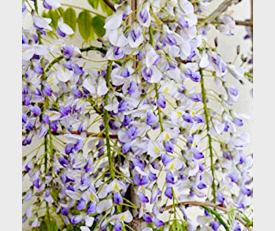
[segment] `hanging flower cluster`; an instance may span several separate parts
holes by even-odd
[[[75,46],[66,44],[60,39],[74,33],[71,27],[60,19],[55,32],[50,25],[51,19],[39,16],[37,2],[33,0],[36,11],[31,11],[34,30],[23,30],[22,39],[23,62],[22,91],[23,108],[22,123],[24,147],[40,140],[39,146],[23,158],[23,178],[32,185],[23,193],[23,202],[29,205],[22,222],[28,222],[31,227],[56,227],[48,230],[95,230],[131,230],[135,221],[141,222],[144,231],[164,229],[169,231],[172,227],[180,227],[184,230],[219,230],[222,226],[227,230],[237,231],[250,228],[251,222],[244,213],[249,212],[253,193],[251,186],[252,178],[250,173],[253,157],[246,154],[245,150],[250,141],[248,133],[238,133],[238,127],[242,127],[247,117],[234,111],[232,106],[238,101],[239,89],[227,80],[233,78],[244,82],[245,69],[226,62],[207,42],[207,27],[198,21],[198,14],[206,3],[195,4],[188,0],[142,0],[135,11],[125,2],[115,6],[116,10],[105,22],[106,33],[102,39],[103,48],[91,47],[79,49]],[[96,50],[102,53],[104,60],[100,68],[89,68],[84,66],[89,60],[86,52]],[[224,33],[231,35],[235,24],[230,16],[226,15],[219,19],[224,23],[218,27]],[[203,202],[196,218],[189,216],[188,209],[198,201]],[[57,9],[61,5],[55,0],[43,0],[43,6],[47,9]],[[49,44],[46,40],[48,31],[53,32],[59,39]],[[233,216],[225,223],[221,215],[225,210]],[[32,6],[27,0],[22,6],[23,16],[27,14],[27,3]],[[206,87],[211,81],[217,84],[215,88]]]

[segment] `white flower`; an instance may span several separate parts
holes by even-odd
[[[74,72],[69,70],[62,65],[59,65],[57,70],[57,74],[56,72],[58,80],[62,82],[66,82],[68,81],[73,77],[74,73]]]
[[[58,22],[58,26],[61,31],[62,32],[67,35],[71,35],[75,33],[74,32],[70,26],[64,23],[60,20]]]
[[[106,199],[108,200],[104,200],[98,203],[96,209],[97,213],[101,214],[101,213],[106,211],[110,209],[113,205],[113,201],[110,199]]]
[[[45,29],[51,31],[52,31],[52,27],[48,24],[50,24],[52,20],[53,19],[40,17],[37,16],[33,16],[34,24],[34,25],[40,29]]]

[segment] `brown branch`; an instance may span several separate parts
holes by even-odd
[[[247,21],[235,20],[235,24],[238,26],[245,26],[254,28],[253,27],[253,22],[251,21]],[[207,19],[208,20],[200,18],[199,19],[198,18],[199,22],[204,23],[209,23],[218,24],[222,24],[224,23],[220,21]]]
[[[203,207],[204,206],[208,207],[212,207],[213,208],[221,211],[225,213],[229,213],[231,211],[224,207],[222,207],[220,206],[210,202],[206,202],[192,201],[184,201],[186,202],[181,202],[178,206],[180,205],[187,206],[187,205]],[[237,215],[236,218],[240,223],[244,225],[248,231],[252,231],[254,230],[250,227],[248,225],[242,218]],[[168,205],[170,206],[165,207],[165,210],[169,210],[173,208],[173,205]]]
[[[109,0],[103,0],[104,3],[111,9],[115,12],[116,10],[114,4]]]
[[[253,0],[251,0],[251,23],[250,27],[251,31],[252,47],[252,51],[253,49]]]
[[[211,20],[212,19],[214,19],[227,10],[228,7],[232,5],[235,0],[226,0],[220,4],[216,9],[217,10],[215,10],[210,14],[208,18]]]

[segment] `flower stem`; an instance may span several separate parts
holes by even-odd
[[[158,105],[158,112],[160,127],[162,133],[164,130],[162,118],[161,113],[161,109],[159,107]],[[152,27],[151,25],[149,28],[149,36],[150,40],[149,40],[151,45],[154,47],[154,39]],[[154,88],[155,87],[156,98],[157,100],[159,96],[158,91],[158,85],[156,82],[155,84]]]
[[[109,165],[111,177],[113,180],[115,177],[115,175],[113,167],[113,157],[111,151],[110,137],[109,130],[109,114],[107,110],[104,110],[104,119],[105,133],[107,152],[109,163]],[[106,78],[106,81],[108,89],[110,89],[110,82],[112,67],[112,62],[110,61],[108,66]],[[107,92],[105,98],[105,106],[108,105],[109,96],[109,92]]]
[[[204,71],[200,70],[201,78],[201,91],[203,102],[205,119],[207,131],[208,143],[210,153],[211,169],[211,173],[213,178],[212,183],[212,188],[213,202],[216,203],[216,193],[215,176],[214,157],[213,150],[212,142],[212,138],[210,134],[209,135],[210,127],[209,112],[207,106],[207,102],[205,85],[204,81],[203,72]]]

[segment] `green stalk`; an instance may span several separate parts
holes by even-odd
[[[46,168],[48,168],[47,164],[48,158],[48,152],[47,154],[48,150],[47,135],[48,137],[47,133],[44,138],[44,146],[45,154],[44,161],[45,175],[47,173],[48,169]]]
[[[161,110],[158,106],[158,114],[160,125],[161,132],[165,131],[164,130],[163,123],[161,115]],[[151,25],[149,28],[149,34],[150,40],[149,40],[151,45],[154,46],[154,39],[152,27]],[[158,85],[156,82],[155,84],[154,88],[155,87],[156,98],[157,100],[159,96],[158,89]]]
[[[106,54],[107,50],[106,49],[93,46],[91,46],[84,48],[80,49],[81,52],[86,52],[96,50],[94,51],[98,51],[102,53]],[[55,58],[47,67],[45,71],[47,73],[52,67],[52,66],[60,61],[65,58],[62,54],[61,56]]]
[[[213,215],[215,216],[215,217],[221,224],[225,229],[226,231],[230,231],[229,227],[228,226],[224,220],[222,219],[221,215],[214,210],[207,207],[203,206],[203,208]]]
[[[213,202],[216,203],[216,193],[215,176],[214,157],[213,150],[212,142],[212,138],[210,134],[209,135],[210,127],[210,123],[209,116],[210,118],[209,112],[207,106],[207,102],[205,85],[204,81],[203,72],[204,71],[200,70],[201,78],[201,89],[203,102],[204,108],[204,112],[206,124],[207,131],[208,143],[210,153],[211,167],[211,172],[213,179],[212,184],[212,188]]]
[[[35,11],[38,17],[39,13],[38,8],[38,4],[36,0],[34,3]],[[41,33],[38,29],[37,32],[39,44],[42,44],[41,35]]]
[[[109,130],[109,114],[107,110],[104,110],[104,118],[105,134],[106,142],[107,152],[109,163],[110,172],[112,180],[113,179],[115,179],[115,175],[113,167],[113,157],[111,151],[110,137]],[[108,66],[106,78],[106,81],[108,89],[110,90],[111,85],[110,81],[112,68],[112,61],[110,61]],[[109,93],[108,91],[105,97],[105,106],[108,105]]]

